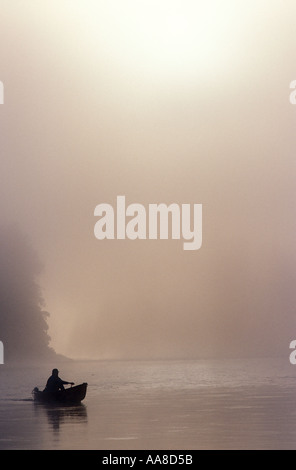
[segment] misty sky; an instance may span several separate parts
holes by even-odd
[[[295,0],[226,1],[161,0],[70,0],[0,0],[0,80],[4,83],[5,102],[0,108],[1,226],[13,221],[29,237],[44,267],[39,279],[49,317],[48,321],[51,344],[57,352],[74,357],[130,357],[135,358],[264,355],[289,355],[289,342],[296,337],[295,246],[295,148],[296,108],[289,103],[289,83],[296,78]],[[203,204],[203,245],[200,251],[183,251],[181,240],[97,240],[94,236],[94,208],[101,203],[116,205],[116,195],[125,195],[128,203]]]

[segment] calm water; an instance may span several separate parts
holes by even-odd
[[[283,361],[265,360],[218,361],[102,362],[77,362],[53,364],[49,367],[16,367],[0,366],[0,449],[136,449],[153,450],[164,449],[296,449],[296,368],[290,365],[288,359]],[[35,385],[43,388],[51,370],[55,366],[59,368],[61,377],[77,384],[85,381],[89,384],[87,396],[82,405],[74,407],[56,407],[37,404],[32,401],[31,391]]]

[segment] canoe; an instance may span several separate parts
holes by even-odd
[[[78,404],[85,398],[87,389],[87,383],[82,383],[82,384],[75,386],[62,390],[56,392],[40,391],[36,386],[32,392],[34,401],[44,403],[48,403],[71,404]]]

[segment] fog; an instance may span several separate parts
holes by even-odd
[[[295,338],[295,144],[296,108],[289,103],[289,84],[295,77],[295,2],[287,0],[283,9],[281,1],[225,1],[225,11],[217,1],[207,2],[213,10],[205,10],[205,2],[178,1],[142,2],[113,0],[108,2],[54,0],[41,2],[1,0],[0,80],[4,83],[4,104],[0,106],[1,228],[12,223],[13,231],[23,232],[43,265],[36,281],[41,290],[49,330],[41,329],[55,351],[70,357],[97,358],[176,358],[266,356],[289,355],[289,342]],[[116,206],[117,195],[124,195],[128,204],[203,204],[203,244],[199,251],[183,251],[181,240],[97,240],[94,235],[94,208],[102,202]],[[35,299],[36,293],[30,286],[31,268],[20,262],[19,277],[30,281],[23,284],[26,299]],[[19,324],[27,324],[27,316],[11,306],[8,327],[16,332]],[[1,251],[6,258],[0,267],[1,279],[6,283],[11,259],[6,249]],[[194,24],[201,25],[204,14],[208,28],[195,37]],[[163,25],[168,13],[175,15],[169,29]],[[40,309],[34,321],[45,321]],[[1,309],[1,326],[7,310]],[[39,336],[30,325],[33,340]],[[183,7],[182,23],[177,22]],[[193,8],[193,4],[201,7],[198,13]]]
[[[2,225],[0,237],[0,261],[1,265],[0,278],[0,323],[1,339],[5,346],[5,361],[9,362],[24,359],[49,359],[55,357],[54,351],[49,346],[50,338],[48,334],[48,325],[46,320],[49,314],[44,309],[42,294],[36,280],[41,270],[41,265],[36,254],[22,233],[15,227],[6,227]]]

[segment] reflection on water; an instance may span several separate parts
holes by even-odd
[[[46,414],[49,426],[53,431],[59,431],[63,425],[64,426],[72,425],[83,422],[83,423],[87,423],[87,411],[86,406],[82,404],[74,406],[60,406],[48,404],[37,403],[33,402],[35,407],[36,412],[37,416],[40,412]]]
[[[34,416],[34,420],[41,425],[43,440],[42,446],[44,449],[49,448],[67,448],[74,443],[79,442],[79,436],[83,435],[87,426],[87,410],[86,406],[82,404],[74,406],[65,406],[39,403],[33,402]]]

